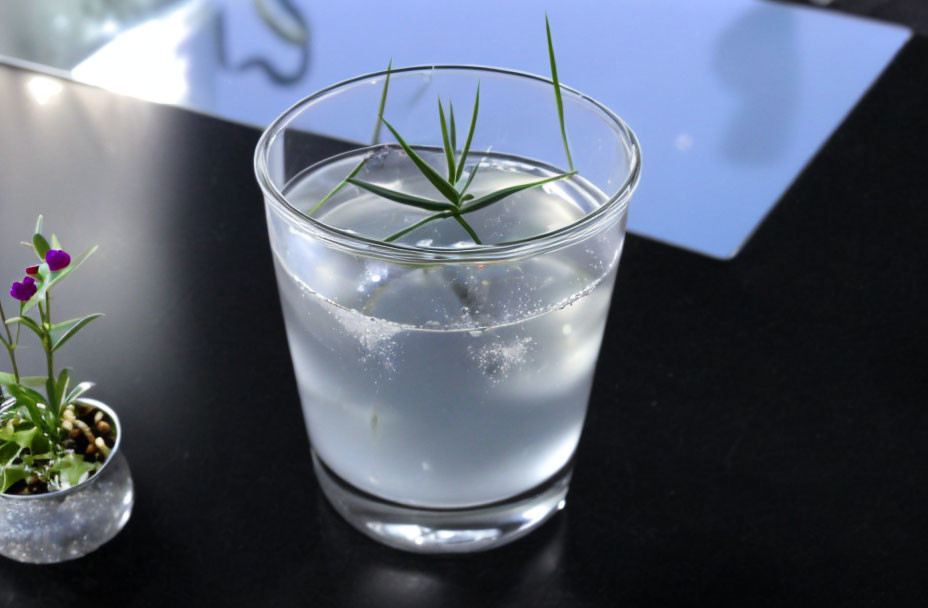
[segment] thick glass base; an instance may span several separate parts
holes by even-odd
[[[371,538],[395,548],[416,553],[445,554],[477,552],[498,547],[520,538],[539,526],[564,507],[572,470],[571,463],[546,482],[529,491],[505,501],[464,509],[433,509],[413,507],[383,500],[355,488],[340,478],[313,452],[314,469],[324,494],[339,514],[354,527]]]

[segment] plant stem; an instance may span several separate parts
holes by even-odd
[[[6,334],[8,343],[7,349],[11,362],[13,371],[14,379],[18,384],[19,381],[19,375],[18,368],[14,352],[15,344],[12,335],[6,322],[5,314],[2,306],[2,302],[0,302],[0,322],[2,322],[4,330]]]
[[[48,407],[53,414],[53,418],[55,423],[55,428],[57,428],[60,413],[56,396],[54,366],[50,331],[51,325],[50,302],[50,293],[46,292],[45,299],[46,303],[44,308],[39,302],[40,317],[42,318],[42,327],[44,334],[42,338],[43,351],[45,351],[47,367],[46,389],[49,402]]]

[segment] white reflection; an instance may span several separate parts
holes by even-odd
[[[34,100],[40,105],[44,105],[59,94],[63,88],[61,83],[56,79],[45,76],[37,75],[30,77],[26,84],[27,91]]]
[[[188,2],[180,9],[127,30],[117,36],[113,40],[76,66],[72,71],[75,79],[97,85],[112,91],[161,103],[180,103],[186,100],[190,92],[188,77],[190,70],[190,59],[185,51],[184,45],[196,31],[204,8],[203,2]]]

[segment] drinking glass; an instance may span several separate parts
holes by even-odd
[[[428,66],[392,70],[382,116],[437,170],[444,161],[435,97],[454,110],[456,159],[460,159],[479,81],[479,112],[464,176],[478,169],[472,192],[494,185],[531,181],[576,169],[578,174],[523,191],[468,217],[484,244],[448,236],[459,227],[451,220],[435,221],[390,243],[385,237],[427,213],[379,198],[351,183],[325,198],[362,161],[355,178],[399,190],[427,190],[421,175],[378,117],[387,72],[363,75],[312,94],[283,113],[262,135],[256,151],[255,170],[264,195],[268,230],[290,351],[318,480],[331,505],[354,527],[383,543],[406,550],[433,553],[469,552],[498,546],[526,534],[564,507],[575,453],[580,438],[625,234],[627,205],[640,177],[640,149],[634,134],[620,118],[598,102],[568,87],[562,87],[564,120],[570,155],[565,151],[552,82],[543,77],[496,68],[465,66]]]

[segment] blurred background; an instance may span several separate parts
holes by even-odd
[[[912,33],[890,22],[898,19],[928,32],[928,2],[893,0],[817,0],[803,3],[762,0],[640,0],[593,1],[475,0],[464,3],[286,0],[6,0],[0,2],[0,59],[153,102],[171,104],[261,128],[297,100],[322,87],[359,74],[381,70],[392,58],[394,66],[446,63],[494,65],[548,74],[543,11],[550,13],[562,82],[600,99],[629,122],[642,140],[645,175],[630,216],[631,231],[722,259],[733,257],[790,184]],[[51,103],[62,86],[56,79],[34,76],[28,91],[39,103]]]

